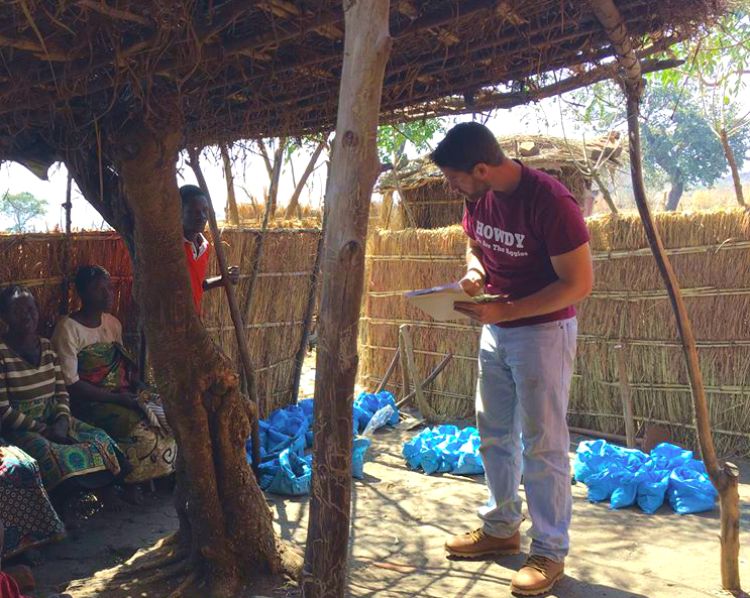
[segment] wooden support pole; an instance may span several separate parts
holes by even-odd
[[[375,392],[376,394],[383,391],[387,384],[398,363],[401,352],[399,346],[396,351],[384,375]]]
[[[398,347],[397,354],[399,355],[401,375],[402,385],[402,398],[405,398],[411,391],[410,369],[408,363],[404,337],[401,333],[401,328],[400,326],[398,340]]]
[[[61,315],[65,315],[69,313],[70,280],[72,265],[71,261],[72,253],[72,182],[73,178],[71,173],[68,171],[65,202],[62,204],[65,211],[65,237],[63,266],[64,270],[61,288],[61,299],[59,309]]]
[[[450,353],[449,352],[424,381],[419,384],[420,388],[423,390],[432,383],[445,368],[451,360],[454,354]],[[411,392],[398,402],[396,403],[396,407],[400,407],[416,396],[416,390]]]
[[[188,148],[190,163],[200,187],[206,197],[209,210],[209,225],[214,242],[214,247],[235,331],[241,363],[248,381],[248,391],[251,416],[252,466],[257,478],[260,459],[259,413],[258,409],[254,375],[242,317],[234,290],[229,278],[227,261],[221,241],[218,225],[209,190],[206,181],[199,164],[199,151],[194,148]]]
[[[343,598],[347,583],[346,566],[349,553],[349,535],[351,504],[352,415],[354,386],[358,362],[357,344],[361,302],[364,283],[365,249],[371,193],[380,168],[377,155],[376,138],[385,69],[392,43],[388,32],[390,0],[346,1],[342,2],[345,19],[345,38],[339,95],[338,114],[325,202],[326,234],[324,244],[315,391],[312,493],[302,586],[303,598]]]
[[[625,346],[622,344],[618,344],[614,347],[618,370],[619,384],[621,397],[623,404],[623,410],[626,432],[626,444],[628,448],[636,448],[635,433],[635,424],[633,416],[633,410],[632,397],[630,392],[625,351]]]
[[[252,265],[249,279],[247,283],[246,290],[245,302],[240,314],[244,321],[251,321],[252,317],[251,310],[254,293],[254,289],[260,272],[266,234],[271,213],[271,205],[266,201],[261,228],[255,245]],[[268,398],[268,393],[264,391],[262,400],[257,393],[253,400],[257,400],[259,409],[259,417],[268,416],[266,402]],[[243,367],[242,389],[249,394],[252,381]]]
[[[703,460],[710,478],[719,493],[721,516],[721,567],[722,585],[725,590],[737,593],[741,592],[739,569],[739,518],[738,469],[731,464],[719,462],[713,441],[708,405],[700,367],[696,343],[691,324],[677,279],[648,206],[642,169],[639,117],[639,106],[644,84],[640,62],[636,54],[624,20],[613,0],[588,0],[593,12],[606,31],[614,47],[621,70],[623,87],[626,99],[631,175],[635,200],[648,242],[665,285],[675,317],[678,331],[686,361],[688,376],[692,392],[697,434]]]
[[[410,396],[413,396],[417,405],[425,420],[429,423],[434,423],[438,420],[436,414],[425,398],[422,389],[423,383],[420,379],[416,368],[414,356],[413,345],[409,325],[403,324],[399,329],[400,345],[405,356],[409,379],[414,386],[414,391],[405,395],[401,402],[402,405]]]

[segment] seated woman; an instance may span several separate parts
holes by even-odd
[[[176,444],[165,418],[159,397],[138,382],[137,365],[123,346],[121,323],[107,311],[111,310],[114,296],[109,273],[100,266],[82,266],[76,274],[75,285],[82,303],[80,310],[60,319],[55,328],[52,341],[60,359],[62,374],[71,396],[73,413],[81,419],[102,428],[112,436],[126,455],[134,470],[125,479],[125,484],[137,484],[172,474],[175,466]]]
[[[50,492],[73,485],[88,489],[102,488],[111,484],[122,472],[129,471],[127,461],[112,439],[102,430],[80,422],[71,416],[68,396],[57,357],[49,341],[39,336],[37,332],[39,314],[34,298],[26,287],[12,286],[0,291],[0,316],[7,326],[7,331],[0,340],[0,414],[3,437],[37,460],[45,486]]]
[[[0,556],[5,559],[15,556],[29,549],[65,538],[65,527],[55,511],[44,488],[38,465],[30,456],[18,448],[9,445],[0,437],[0,521],[5,525],[5,540]]]

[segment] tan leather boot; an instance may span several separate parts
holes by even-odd
[[[445,547],[447,552],[452,556],[466,558],[475,558],[487,556],[497,556],[514,555],[520,553],[520,533],[518,532],[507,538],[500,538],[486,534],[481,528],[464,534],[455,536],[446,542]]]
[[[517,572],[513,576],[511,583],[511,593],[523,596],[536,596],[542,594],[547,593],[564,574],[564,562],[557,562],[545,557],[537,555],[530,555],[524,566]]]

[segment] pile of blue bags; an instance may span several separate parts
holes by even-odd
[[[423,429],[418,435],[403,444],[402,453],[410,469],[421,469],[425,474],[442,473],[451,473],[461,475],[473,475],[485,473],[479,452],[480,440],[477,429],[473,427],[468,427],[461,429],[453,425],[441,425],[436,427]]]
[[[693,452],[668,443],[663,443],[654,448],[648,455],[637,449],[629,449],[609,444],[603,440],[582,441],[578,446],[574,467],[574,478],[588,486],[588,499],[593,502],[610,501],[610,507],[616,509],[629,507],[636,504],[646,513],[654,513],[660,508],[666,499],[674,511],[680,514],[695,513],[712,510],[715,505],[717,493],[709,479],[702,461],[694,459]]]
[[[313,399],[304,399],[295,404],[275,411],[267,418],[259,422],[261,462],[259,468],[259,482],[262,489],[270,493],[294,496],[310,494],[312,471],[312,454],[307,453],[313,443]],[[362,393],[354,402],[353,427],[354,435],[352,461],[352,475],[360,480],[364,475],[363,468],[366,454],[371,442],[367,436],[374,430],[387,424],[395,425],[400,420],[393,396],[389,392],[374,394]],[[246,441],[246,454],[248,462],[252,464],[252,453],[251,440]]]

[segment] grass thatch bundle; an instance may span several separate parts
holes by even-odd
[[[263,252],[251,303],[247,305],[247,293],[260,231],[253,229],[224,230],[222,239],[229,263],[241,267],[241,279],[236,288],[246,327],[253,364],[257,370],[257,386],[264,412],[288,404],[291,400],[296,355],[302,341],[302,322],[305,316],[312,272],[320,232],[316,229],[300,230],[274,228],[266,232]],[[0,263],[0,287],[15,283],[30,286],[39,304],[42,335],[49,336],[60,313],[65,312],[64,289],[68,290],[70,312],[78,307],[72,282],[77,267],[86,264],[100,264],[112,274],[116,297],[113,313],[123,323],[125,342],[136,353],[139,348],[139,336],[137,332],[137,307],[132,297],[132,269],[128,252],[117,233],[73,233],[69,240],[62,234],[0,235],[0,250],[4,258]],[[227,302],[222,289],[206,293],[203,302],[203,317],[206,328],[221,348],[233,361],[237,361],[236,340]],[[218,270],[214,251],[209,274],[214,276]],[[66,275],[71,283],[65,286]]]
[[[695,447],[692,402],[684,359],[667,295],[636,215],[589,219],[596,279],[593,295],[579,306],[579,346],[570,407],[571,424],[616,433],[624,433],[615,345],[623,343],[637,422],[668,422],[677,440]],[[750,229],[750,216],[737,209],[693,214],[657,214],[656,221],[679,279],[695,333],[718,447],[724,453],[750,454]],[[399,291],[436,285],[462,275],[465,237],[459,226],[435,230],[378,231],[371,235],[368,251],[368,292],[365,299],[361,377],[366,386],[374,386],[383,374],[397,346],[398,324],[412,324],[418,370],[425,376],[449,350],[456,356],[427,393],[432,405],[444,417],[458,417],[472,414],[479,329],[471,324],[430,322],[428,316],[408,306]]]

